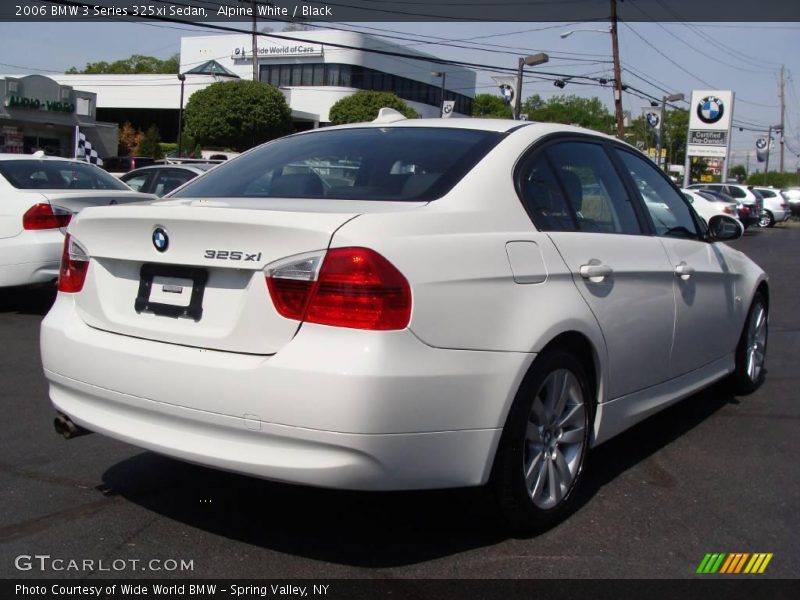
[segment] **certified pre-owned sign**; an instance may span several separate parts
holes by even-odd
[[[729,141],[734,99],[733,92],[727,91],[695,90],[692,94],[689,128],[688,151],[689,156],[722,157],[726,155]]]

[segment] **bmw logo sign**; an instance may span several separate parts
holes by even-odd
[[[725,109],[723,102],[717,96],[707,96],[700,101],[697,106],[696,113],[698,117],[703,123],[710,124],[716,123],[723,117]]]
[[[154,229],[152,235],[152,243],[156,250],[163,253],[168,249],[169,245],[169,238],[165,229],[159,226]]]

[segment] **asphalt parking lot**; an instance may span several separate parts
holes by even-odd
[[[59,577],[352,578],[528,578],[571,577],[690,578],[708,552],[766,552],[775,554],[764,577],[796,577],[800,558],[797,515],[800,508],[800,405],[798,401],[800,334],[800,227],[783,226],[750,232],[733,245],[755,259],[771,275],[771,308],[767,382],[756,394],[736,399],[718,385],[691,397],[602,446],[592,454],[588,476],[576,514],[557,527],[530,538],[512,538],[489,517],[489,506],[481,491],[467,490],[409,493],[358,493],[330,491],[275,484],[186,464],[93,434],[66,442],[53,432],[51,407],[39,360],[38,327],[54,296],[49,289],[0,291],[0,404],[4,420],[0,442],[0,577],[46,578]],[[65,560],[96,561],[90,569],[59,571],[33,564],[31,570],[17,570],[19,555],[48,555]],[[164,567],[192,560],[192,571],[147,571],[152,559]],[[98,570],[121,559],[127,562],[124,570]]]

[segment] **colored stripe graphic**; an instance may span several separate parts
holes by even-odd
[[[742,573],[749,574],[761,574],[765,572],[767,566],[773,557],[773,553],[706,553],[696,571],[699,574],[737,574]]]
[[[729,570],[732,564],[735,563],[735,560],[738,559],[738,554],[729,554],[727,558],[720,569],[720,573],[726,574],[730,572]]]

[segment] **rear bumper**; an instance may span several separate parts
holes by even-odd
[[[276,356],[256,356],[203,350],[137,339],[92,329],[75,316],[72,296],[61,293],[42,325],[41,343],[43,362],[53,404],[81,426],[157,452],[193,462],[273,480],[336,488],[383,490],[439,488],[481,485],[488,479],[507,409],[534,354],[460,351],[430,348],[409,332],[368,332],[306,325]]]
[[[45,282],[53,280],[58,277],[60,258],[63,247],[64,235],[61,230],[24,231],[15,237],[0,239],[0,287],[7,287]]]

